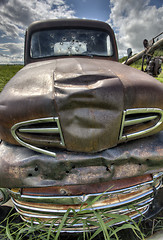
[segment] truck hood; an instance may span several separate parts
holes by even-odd
[[[20,122],[35,119],[51,117],[58,117],[59,119],[65,143],[65,148],[68,150],[82,152],[96,152],[116,146],[119,141],[119,135],[122,119],[123,111],[127,109],[140,108],[156,108],[163,109],[163,85],[153,78],[139,71],[132,68],[113,61],[78,57],[80,58],[62,58],[54,60],[29,64],[16,74],[8,83],[0,95],[0,135],[1,139],[7,142],[17,144],[16,140],[12,137],[10,129],[13,125]]]

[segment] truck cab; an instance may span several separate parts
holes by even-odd
[[[50,59],[54,59],[60,57],[73,57],[77,56],[96,57],[102,57],[107,58],[111,60],[118,61],[118,54],[116,42],[115,38],[114,33],[110,26],[106,23],[98,21],[77,19],[67,19],[65,20],[52,20],[41,22],[36,22],[32,24],[28,29],[26,33],[25,44],[25,50],[24,59],[25,65],[29,63],[44,60]]]
[[[86,219],[93,216],[93,212],[101,210],[105,213],[117,213],[136,218],[142,215],[147,216],[153,215],[153,207],[156,192],[162,187],[163,163],[163,85],[155,79],[147,74],[118,62],[118,52],[114,32],[108,24],[99,21],[74,19],[62,19],[36,22],[32,24],[26,31],[24,60],[25,66],[9,81],[0,95],[0,138],[2,139],[0,147],[0,188],[6,189],[22,219],[28,222],[32,219],[38,224],[38,219],[45,222],[52,220],[57,217],[60,223],[62,217],[68,209],[72,208],[78,213],[82,204],[91,213],[83,215]],[[63,232],[78,232],[83,231],[82,215],[79,223],[73,225],[69,224],[64,227]],[[95,230],[95,225],[89,225],[89,229]],[[67,217],[72,219],[72,211]],[[109,220],[103,215],[104,222]],[[5,195],[1,203],[5,202]],[[161,209],[161,203],[157,209]],[[91,208],[89,205],[92,200]]]

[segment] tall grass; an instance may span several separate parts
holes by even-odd
[[[45,221],[44,223],[40,222],[40,224],[34,224],[32,219],[29,225],[19,219],[19,214],[15,212],[11,214],[11,211],[9,214],[0,224],[0,239],[20,240],[29,239],[36,240],[34,239],[47,240],[54,240],[63,239],[65,240],[69,238],[65,234],[61,234],[62,229],[68,225],[73,226],[74,223],[78,223],[79,219],[81,222],[81,216],[83,209],[77,213],[72,209],[68,209],[57,227],[55,224],[56,220],[53,220],[48,228],[45,225]],[[82,239],[86,240],[87,239],[91,240],[95,239],[114,240],[118,240],[122,239],[118,234],[123,230],[131,230],[133,234],[132,236],[136,239],[140,239],[145,240],[144,235],[140,228],[140,221],[137,223],[129,217],[125,215],[114,214],[106,213],[102,211],[94,211],[94,221],[91,220],[91,218],[83,219],[83,229],[89,229],[90,224],[98,229],[93,232],[89,231],[85,231],[81,234],[75,235],[71,235],[71,239]],[[70,224],[68,216],[70,212],[74,212]],[[116,224],[120,222],[124,222],[123,224],[112,227],[113,224]],[[104,221],[105,218],[112,219],[109,221]],[[91,210],[84,210],[88,213]],[[125,240],[129,239],[126,235]]]
[[[59,219],[55,219],[50,222],[42,222],[38,219],[34,219],[32,219],[29,224],[21,220],[19,214],[15,211],[11,210],[6,217],[0,224],[0,239],[19,240],[24,240],[28,239],[35,240],[70,240],[110,240],[145,240],[145,236],[146,237],[152,234],[156,231],[163,229],[163,218],[159,217],[153,220],[149,220],[148,223],[142,224],[143,215],[137,223],[128,216],[116,214],[107,213],[103,210],[94,211],[85,209],[81,207],[80,212],[75,212],[74,209],[69,208],[60,221],[57,227],[56,224]],[[82,219],[83,227],[83,233],[79,234],[68,234],[62,233],[63,229],[69,226],[73,227],[75,223],[81,222],[81,216],[84,210],[84,213],[89,213],[93,211],[94,215],[94,220],[90,217]],[[93,226],[97,229],[93,231],[86,231],[86,229],[89,230],[91,224]],[[72,215],[71,220],[68,218],[69,212]],[[35,220],[39,221],[39,224],[34,224]],[[116,225],[120,222],[123,222],[123,224]],[[47,227],[46,224],[51,225]],[[106,219],[110,219],[107,222]],[[131,208],[133,206],[128,206]]]

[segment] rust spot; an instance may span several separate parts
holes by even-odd
[[[22,193],[23,195],[44,196],[51,196],[64,195],[60,193],[63,189],[67,194],[68,195],[79,195],[93,193],[100,193],[106,191],[106,190],[111,191],[125,188],[140,184],[152,180],[152,175],[150,174],[147,175],[134,177],[122,179],[96,183],[84,185],[68,185],[63,187],[63,186],[48,187],[32,188],[24,188],[22,189]]]

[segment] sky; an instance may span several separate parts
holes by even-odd
[[[48,19],[69,18],[77,18],[94,19],[106,22],[111,25],[111,26],[115,32],[118,46],[119,56],[121,57],[125,55],[127,48],[132,48],[134,54],[144,49],[142,43],[145,38],[149,40],[151,39],[163,31],[163,0],[0,0],[0,64],[23,63],[24,45],[24,37],[25,31],[30,24],[35,21]]]

